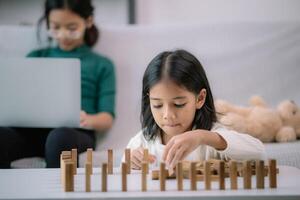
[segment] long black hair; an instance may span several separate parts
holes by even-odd
[[[38,24],[38,38],[40,41],[40,31],[43,21],[46,20],[47,29],[49,29],[49,16],[51,11],[55,9],[68,9],[82,17],[83,19],[87,19],[91,16],[93,16],[94,8],[92,5],[91,0],[46,0],[44,6],[44,15],[39,19]],[[93,24],[91,27],[86,29],[84,35],[84,40],[85,44],[91,47],[95,45],[99,37],[99,31],[97,27]]]
[[[207,94],[206,97],[205,102],[201,109],[197,109],[192,127],[199,129],[211,130],[213,123],[217,121],[213,97],[206,74],[201,64],[195,56],[184,50],[177,50],[175,51],[166,51],[159,54],[151,61],[147,67],[143,77],[142,97],[141,108],[141,114],[140,118],[144,135],[147,140],[154,140],[157,135],[162,131],[156,123],[151,112],[150,103],[149,92],[152,87],[164,78],[168,78],[178,85],[185,88],[196,95],[198,95],[202,89],[206,89]]]

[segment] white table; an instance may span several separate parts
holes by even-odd
[[[176,180],[167,180],[165,192],[159,191],[159,180],[152,180],[149,175],[147,184],[148,188],[148,192],[140,192],[140,186],[141,177],[139,172],[135,171],[128,175],[128,192],[121,192],[121,177],[117,168],[113,170],[117,173],[108,176],[108,192],[105,193],[101,192],[101,182],[100,169],[94,167],[94,173],[92,176],[92,192],[89,193],[85,192],[85,182],[84,169],[78,169],[78,175],[75,176],[75,192],[64,192],[60,180],[60,169],[0,169],[0,199],[89,199],[152,199],[239,199],[296,199],[300,200],[300,169],[294,167],[284,166],[279,166],[280,173],[277,178],[277,183],[278,187],[275,189],[268,188],[268,178],[265,179],[265,189],[255,189],[256,185],[256,178],[252,175],[252,190],[243,190],[243,182],[242,177],[238,179],[239,190],[229,190],[230,184],[228,177],[226,180],[226,190],[218,190],[218,182],[212,182],[212,190],[208,191],[204,190],[204,182],[197,182],[198,191],[189,191],[190,185],[189,180],[184,180],[184,191],[177,191],[176,186]]]

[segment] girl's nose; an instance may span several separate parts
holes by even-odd
[[[167,106],[164,111],[163,116],[163,117],[165,120],[170,119],[174,119],[175,118],[175,114],[171,108]]]

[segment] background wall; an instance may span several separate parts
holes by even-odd
[[[96,10],[95,16],[97,24],[103,25],[128,24],[129,16],[134,17],[134,21],[138,24],[183,24],[203,23],[251,21],[259,21],[263,22],[270,21],[300,21],[300,0],[92,0]],[[44,0],[0,0],[0,25],[6,25],[10,24],[17,25],[35,25],[38,19],[42,14]],[[129,4],[134,5],[135,11],[129,12]]]
[[[300,0],[147,0],[136,0],[136,8],[137,24],[153,24],[198,23],[225,22],[250,21],[287,21],[300,20]]]
[[[44,0],[0,0],[0,25],[35,25],[42,14],[44,4]],[[109,24],[124,24],[128,23],[128,0],[94,0],[93,4],[96,10],[95,15],[95,19],[97,23],[102,25]]]

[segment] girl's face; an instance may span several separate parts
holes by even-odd
[[[85,29],[88,27],[92,26],[92,21],[91,17],[86,20],[80,16],[73,12],[67,9],[55,9],[50,12],[49,17],[49,35],[58,42],[59,47],[64,50],[67,51],[73,50],[75,48],[81,46],[84,42],[84,37]]]
[[[200,93],[196,95],[185,88],[179,86],[172,81],[167,79],[163,79],[151,88],[149,93],[150,99],[150,105],[152,114],[157,125],[161,128],[168,138],[170,138],[176,135],[181,134],[187,131],[192,129],[192,125],[195,115],[196,110],[201,108],[205,101],[206,94],[206,90],[202,89]]]

